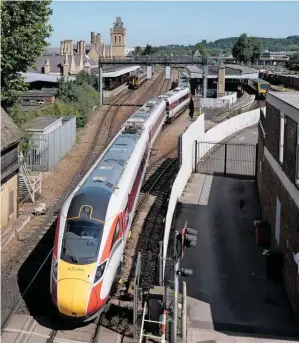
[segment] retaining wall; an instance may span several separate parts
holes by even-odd
[[[222,97],[218,98],[200,98],[200,105],[201,107],[210,108],[230,108],[237,100],[237,93],[235,92],[226,92],[226,95]]]
[[[213,148],[215,144],[220,142],[239,131],[251,126],[257,124],[260,116],[260,108],[243,113],[225,121],[213,127],[205,133],[204,113],[182,134],[182,147],[181,166],[173,185],[168,205],[168,209],[165,222],[165,229],[163,245],[163,255],[164,259],[163,266],[163,274],[165,270],[165,257],[166,259],[170,231],[173,217],[177,203],[195,167],[195,141],[207,141],[216,143],[214,144],[206,144],[198,153],[199,158],[203,157],[209,150]],[[265,113],[265,106],[263,109]]]

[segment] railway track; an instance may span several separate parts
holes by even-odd
[[[85,159],[80,169],[72,181],[68,189],[55,205],[47,211],[45,220],[36,231],[35,235],[28,240],[25,244],[22,252],[17,261],[10,260],[11,264],[8,268],[2,265],[2,276],[5,275],[2,279],[2,303],[2,310],[1,333],[5,329],[11,317],[15,314],[33,314],[36,316],[50,316],[54,315],[54,310],[50,299],[49,286],[49,273],[51,266],[51,259],[55,230],[55,224],[59,210],[63,203],[79,182],[98,157],[107,144],[111,141],[113,133],[113,125],[117,114],[120,108],[115,107],[116,102],[124,102],[131,96],[134,91],[126,93],[120,94],[108,107],[103,116],[90,150]],[[53,329],[49,338],[50,342],[54,340],[59,330]],[[153,87],[155,92],[159,84],[159,76],[154,82]],[[147,93],[145,96],[150,97]]]

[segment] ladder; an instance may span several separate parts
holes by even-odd
[[[160,321],[146,320],[145,317],[147,307],[147,303],[145,302],[142,319],[141,327],[140,338],[139,343],[142,343],[143,338],[146,338],[144,337],[159,339],[160,341],[160,343],[166,343],[166,318],[167,312],[164,308],[163,314],[163,318],[161,322]],[[144,323],[147,322],[161,324],[162,326],[162,335],[160,336],[156,336],[144,333]]]
[[[38,174],[40,175],[35,176],[31,176],[30,174],[22,152],[20,152],[19,155],[20,166],[19,171],[19,186],[21,198],[25,200],[28,196],[29,195],[31,199],[31,200],[35,205],[36,199],[36,193],[41,193],[41,173]]]

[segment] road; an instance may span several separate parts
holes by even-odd
[[[184,199],[175,224],[177,231],[182,227],[187,219],[188,226],[198,230],[198,242],[196,248],[187,249],[181,266],[195,270],[193,276],[186,279],[187,285],[188,300],[190,307],[190,332],[194,333],[194,337],[199,337],[206,330],[210,330],[205,339],[215,339],[215,331],[221,331],[240,332],[244,334],[287,336],[294,335],[294,318],[282,285],[266,278],[263,248],[255,245],[254,236],[253,221],[261,218],[261,211],[255,181],[221,176],[210,176],[196,175],[207,179],[201,182],[202,188],[196,186],[196,177],[192,183],[194,192],[200,192],[199,201],[188,201],[188,197],[194,199],[190,192]],[[257,140],[257,127],[242,132],[231,139],[228,143],[240,143],[255,144]],[[227,336],[225,342],[240,342]],[[215,156],[219,156],[217,149],[211,159],[216,160]],[[192,338],[187,341],[194,342]],[[230,168],[234,168],[232,162]]]

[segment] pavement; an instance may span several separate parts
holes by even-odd
[[[176,222],[176,230],[182,229],[187,219],[189,228],[197,229],[198,233],[197,246],[186,250],[180,267],[193,268],[193,276],[186,278],[189,309],[188,343],[207,342],[211,343],[230,342],[267,342],[266,337],[272,337],[271,342],[287,342],[282,337],[289,337],[289,341],[294,337],[299,337],[299,331],[295,330],[295,319],[283,287],[281,283],[267,279],[265,269],[265,259],[262,254],[263,248],[255,245],[253,221],[261,218],[261,212],[255,180],[241,178],[199,174],[194,174],[185,189],[180,201],[182,201]],[[257,142],[256,128],[250,128],[231,138],[229,142],[253,144]],[[216,149],[215,155],[219,154]]]

